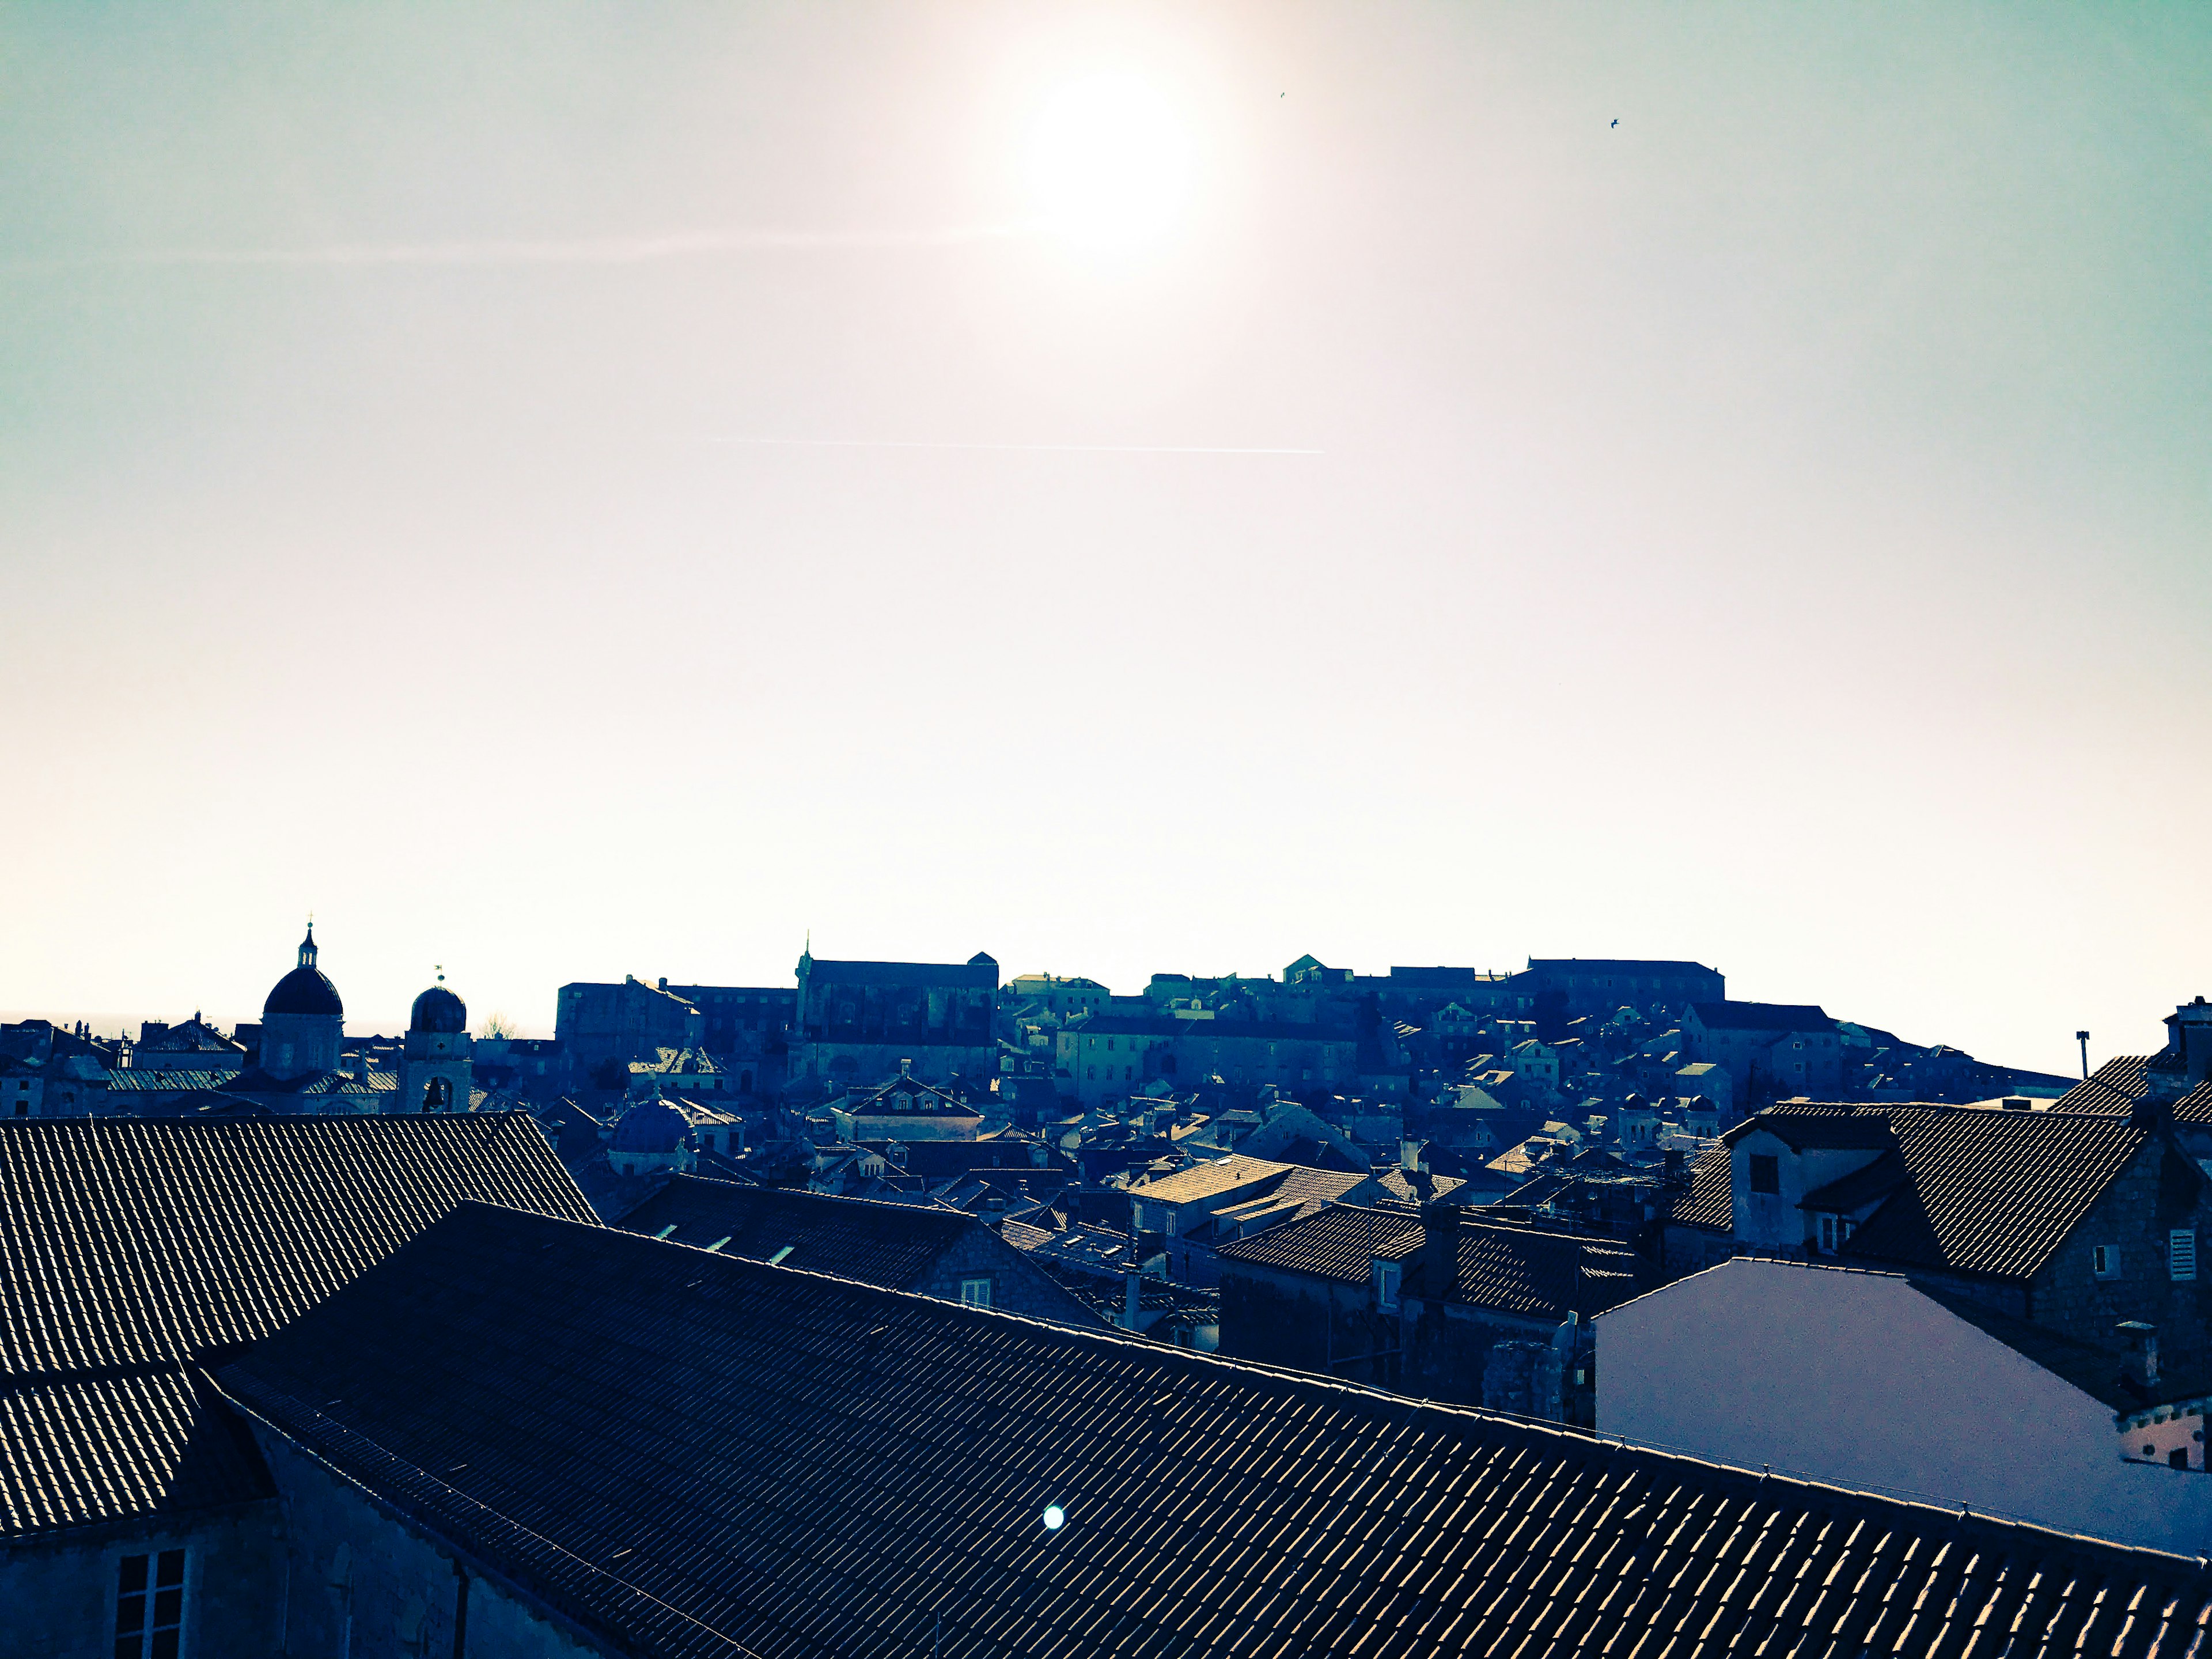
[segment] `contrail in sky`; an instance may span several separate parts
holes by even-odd
[[[1045,453],[1282,456],[1324,454],[1321,449],[1297,447],[990,442],[987,441],[781,438],[718,438],[705,441],[723,447],[805,447]]]
[[[188,248],[32,258],[6,262],[10,265],[283,266],[295,267],[623,265],[747,252],[865,250],[951,246],[1017,239],[1034,233],[1034,224],[1015,223],[909,231],[811,231],[770,228],[673,234],[654,236],[553,240],[507,240],[417,243],[343,243],[307,247],[245,249]]]

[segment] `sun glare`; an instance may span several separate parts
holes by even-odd
[[[1029,183],[1037,216],[1065,240],[1091,250],[1110,252],[1136,252],[1161,240],[1182,216],[1192,194],[1194,167],[1191,137],[1157,87],[1133,75],[1097,75],[1065,83],[1046,99],[1034,118],[1029,137]]]

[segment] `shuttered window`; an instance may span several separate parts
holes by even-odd
[[[2170,1232],[2167,1255],[2170,1277],[2174,1281],[2194,1280],[2197,1276],[2197,1237],[2193,1230],[2179,1230]]]

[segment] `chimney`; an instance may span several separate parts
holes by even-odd
[[[987,1199],[985,1220],[987,1224],[995,1231],[1002,1229],[1005,1220],[1006,1201],[1002,1195],[994,1192]]]
[[[661,992],[666,993],[668,983],[666,976],[659,976],[657,982],[657,989]]]
[[[1420,1204],[1419,1215],[1424,1234],[1420,1252],[1422,1295],[1425,1300],[1441,1303],[1458,1300],[1457,1266],[1460,1213],[1456,1206],[1431,1201]]]
[[[2115,1329],[2123,1344],[2122,1379],[2144,1389],[2155,1389],[2160,1380],[2157,1334],[2155,1326],[2139,1321],[2119,1322]]]
[[[1419,1157],[1422,1143],[1413,1139],[1401,1137],[1400,1150],[1400,1170],[1406,1174],[1416,1174],[1419,1172]]]
[[[2172,1048],[2151,1057],[2144,1071],[2145,1090],[2130,1108],[2130,1127],[2151,1132],[2171,1127],[2174,1103],[2186,1091],[2184,1056]]]
[[[2201,994],[2188,1004],[2181,1005],[2168,1022],[2173,1031],[2172,1045],[2180,1052],[2183,1060],[2185,1087],[2193,1088],[2212,1073],[2212,1006]]]
[[[1664,1184],[1670,1187],[1677,1187],[1686,1184],[1687,1178],[1684,1152],[1680,1146],[1666,1148],[1662,1155],[1662,1176]]]
[[[1124,1303],[1122,1323],[1124,1328],[1133,1332],[1136,1330],[1139,1301],[1139,1272],[1133,1260],[1124,1267]]]

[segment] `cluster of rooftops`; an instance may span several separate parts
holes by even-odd
[[[1173,1349],[1133,1336],[886,1289],[880,1229],[805,1257],[760,1230],[601,1225],[526,1116],[480,1115],[185,1121],[115,1118],[0,1124],[0,1534],[17,1554],[106,1528],[189,1527],[196,1517],[270,1510],[295,1466],[330,1471],[464,1570],[504,1586],[576,1646],[617,1654],[1409,1654],[1540,1650],[2179,1653],[2199,1649],[2212,1608],[2206,1563],[1607,1443],[1578,1431]],[[782,1194],[782,1201],[849,1213],[858,1201]],[[922,1230],[945,1219],[917,1212],[882,1226]]]

